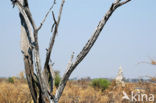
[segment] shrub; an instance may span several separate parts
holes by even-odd
[[[93,79],[91,82],[91,84],[94,88],[98,88],[102,90],[102,91],[108,88],[110,84],[111,84],[109,80],[100,78],[98,79]]]
[[[14,81],[13,77],[9,77],[8,80],[9,83],[14,83]]]
[[[58,88],[59,84],[61,80],[61,79],[59,71],[55,71],[55,81],[54,79],[55,83],[55,87]]]

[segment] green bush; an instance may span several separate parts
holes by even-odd
[[[61,79],[60,75],[58,71],[55,71],[55,81],[54,79],[55,83],[55,87],[58,88],[59,84],[61,80]]]
[[[13,77],[9,77],[8,80],[9,83],[14,83],[14,81]]]
[[[98,88],[102,90],[102,91],[108,88],[110,84],[111,84],[109,80],[100,78],[96,79],[94,79],[91,81],[91,85],[95,88]]]

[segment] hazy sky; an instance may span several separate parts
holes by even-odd
[[[123,68],[123,73],[125,77],[130,78],[140,77],[147,76],[156,76],[156,67],[148,64],[137,64],[138,62],[145,61],[150,62],[150,58],[156,59],[156,0],[131,0],[133,1],[117,9],[111,17],[105,26],[100,36],[94,46],[90,52],[84,60],[76,69],[73,73],[71,77],[86,77],[88,76],[93,78],[96,77],[115,77],[117,73],[120,64]],[[101,19],[109,8],[113,0],[66,0],[57,37],[51,59],[55,62],[54,68],[58,70],[63,74],[65,70],[71,54],[74,51],[77,55],[90,37]],[[23,58],[20,49],[20,20],[18,14],[18,9],[12,7],[10,0],[0,0],[0,36],[0,77],[6,77],[16,75],[20,72],[24,70]],[[53,21],[50,13],[43,27],[39,33],[40,53],[41,55],[42,67],[45,60],[46,50],[45,50],[48,46],[51,35],[50,31]],[[31,11],[37,25],[40,23],[53,1],[51,0],[29,0],[30,6]],[[57,4],[55,7],[55,14],[57,14],[59,5],[61,0],[57,0]]]

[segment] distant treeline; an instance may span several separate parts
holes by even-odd
[[[130,82],[134,83],[139,82],[152,82],[156,83],[155,79],[154,82],[151,78],[149,79],[145,79],[131,78],[124,78],[124,80],[122,81],[126,82]],[[98,79],[96,78],[92,78],[88,77],[84,78],[79,78],[81,79],[74,77],[76,78],[69,79],[72,80],[77,80],[90,81],[94,79]],[[113,81],[115,79],[111,78],[103,78],[101,79],[106,79],[110,81]]]
[[[133,78],[124,78],[124,80],[122,81],[126,82],[130,82],[134,83],[139,82],[151,82],[156,83],[156,81],[151,79],[152,78],[147,79],[143,79]],[[72,81],[88,81],[88,82],[93,80],[94,79],[99,79],[97,78],[92,78],[88,77],[82,78],[78,78],[75,77],[70,79]],[[11,77],[0,77],[0,82],[3,81],[9,80],[7,79]],[[106,79],[110,81],[113,81],[115,79],[111,78],[103,78],[101,79]],[[19,77],[17,77],[15,78],[19,79]],[[23,79],[25,79],[24,77]]]

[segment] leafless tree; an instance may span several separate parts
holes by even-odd
[[[86,56],[87,55],[97,39],[103,28],[110,17],[115,10],[119,7],[127,3],[132,0],[115,0],[111,5],[109,9],[101,20],[90,38],[82,50],[77,56],[75,60],[76,61],[73,61],[74,55],[74,53],[72,54],[69,62],[65,72],[61,81],[58,88],[57,89],[56,94],[53,94],[53,86],[54,72],[52,68],[52,64],[50,62],[50,58],[58,29],[65,0],[62,0],[60,5],[58,17],[56,19],[53,10],[54,5],[56,4],[56,0],[54,0],[52,5],[48,12],[46,14],[43,20],[39,26],[37,27],[32,16],[31,12],[29,8],[28,0],[11,0],[13,4],[13,6],[17,6],[19,10],[19,15],[21,22],[21,50],[23,54],[25,67],[26,77],[34,103],[58,103],[59,100],[62,94],[68,80],[70,76],[73,71],[77,66]],[[49,46],[47,50],[45,63],[43,68],[42,70],[39,52],[38,33],[45,21],[48,15],[52,10],[53,20],[54,22],[52,26],[52,37],[50,40]]]

